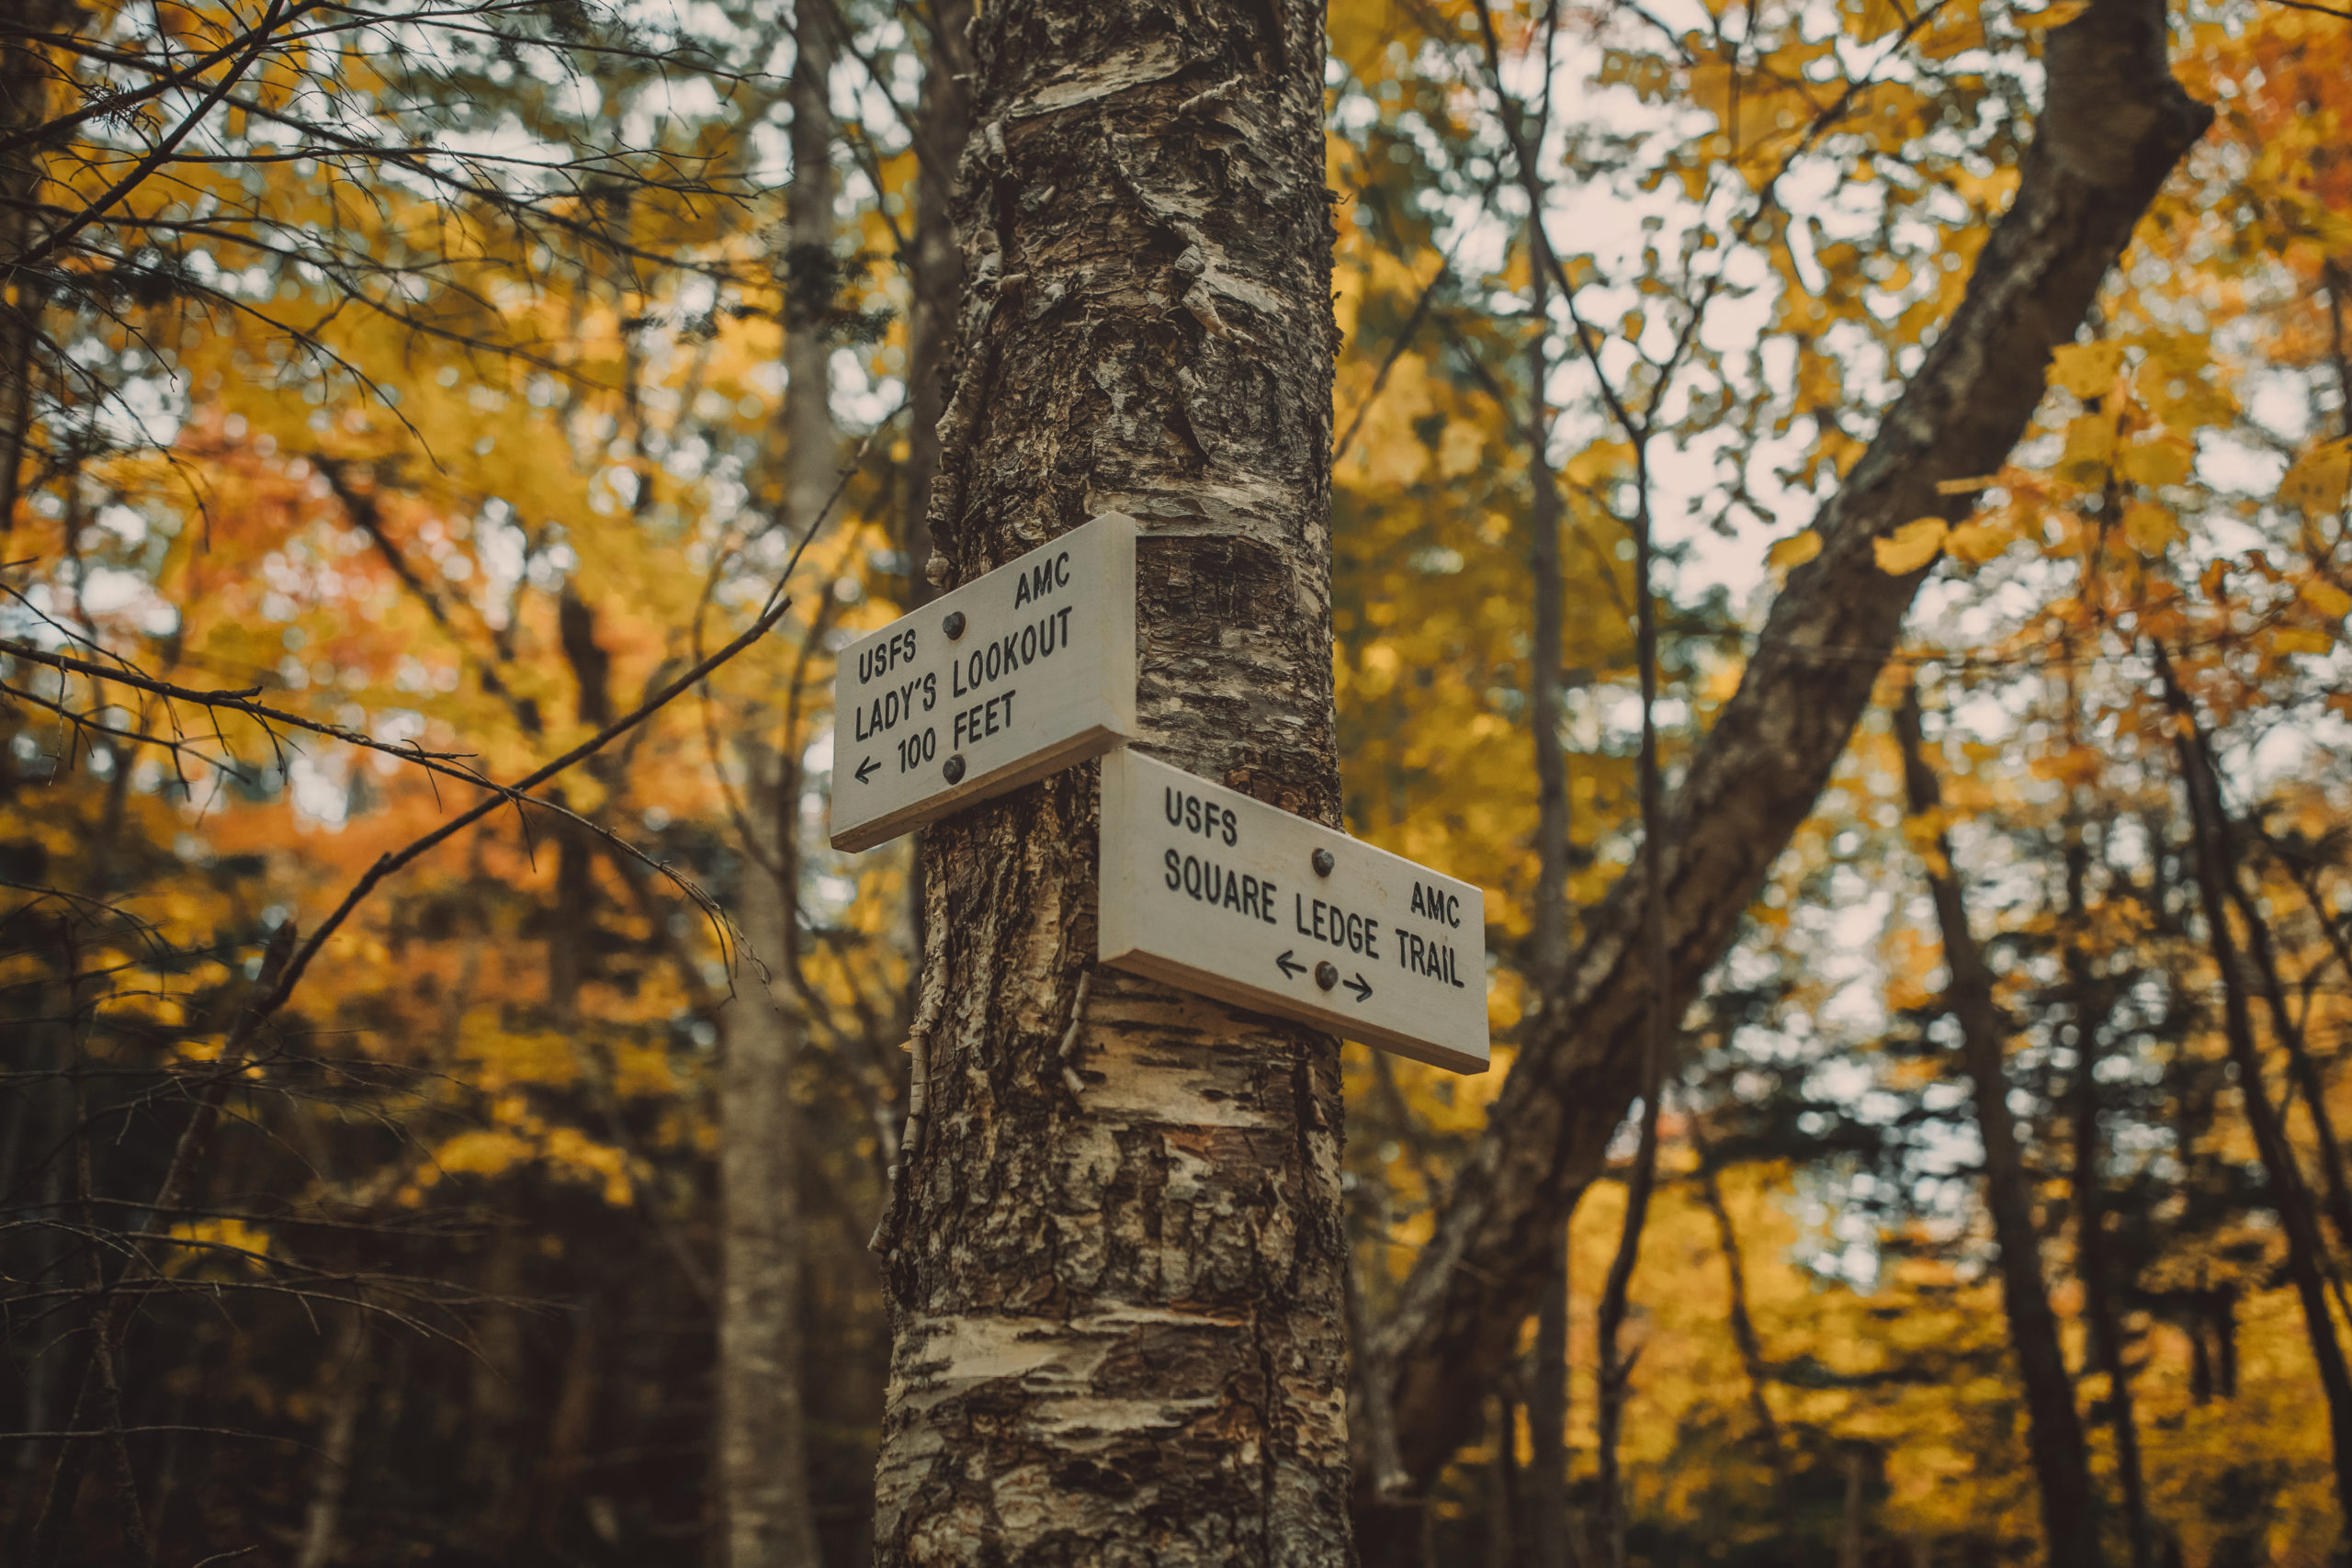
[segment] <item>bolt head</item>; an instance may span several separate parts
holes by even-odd
[[[944,763],[944,773],[947,783],[951,785],[961,782],[966,773],[966,762],[960,754],[952,754]]]
[[[945,635],[951,641],[960,639],[967,627],[967,617],[963,612],[956,611],[948,614],[944,619],[943,627]]]
[[[1317,963],[1314,976],[1318,987],[1327,991],[1333,989],[1339,984],[1340,975],[1335,965],[1328,960]]]
[[[1315,873],[1319,876],[1329,876],[1333,871],[1335,866],[1334,857],[1328,849],[1317,848],[1312,852],[1311,863]]]

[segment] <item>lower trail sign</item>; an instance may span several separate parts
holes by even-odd
[[[840,653],[836,666],[831,844],[838,850],[860,851],[1100,753],[1134,730],[1136,682],[1136,521],[1122,513],[1105,513],[860,639]]]
[[[1103,963],[1251,1009],[1284,1016],[1452,1070],[1479,1074],[1489,1063],[1482,892],[1476,888],[1126,749],[1106,755],[1102,764],[1099,954]]]

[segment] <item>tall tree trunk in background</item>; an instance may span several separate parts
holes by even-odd
[[[1859,1444],[1848,1444],[1841,1460],[1846,1481],[1837,1557],[1837,1568],[1864,1568],[1868,1532],[1867,1490],[1874,1460],[1870,1450]],[[2049,1568],[2059,1568],[2060,1560],[2053,1559]]]
[[[2154,1568],[2154,1544],[2147,1506],[2137,1422],[2121,1313],[2116,1302],[2104,1232],[2104,1145],[2100,1131],[2098,1073],[2104,1029],[2114,1007],[2113,992],[2093,974],[2089,960],[2086,887],[2088,854],[2082,829],[2083,814],[2071,811],[2065,828],[2066,919],[2061,931],[2076,1058],[2070,1099],[2074,1161],[2071,1184],[2076,1230],[2077,1274],[2083,1284],[2089,1364],[2109,1380],[2107,1413],[2115,1448],[2115,1472],[2122,1497],[2127,1544],[2132,1568]],[[2070,719],[2081,707],[2069,687]]]
[[[722,1288],[720,1292],[718,1464],[727,1568],[811,1568],[819,1557],[808,1490],[803,1384],[802,1265],[804,1243],[799,1181],[800,1131],[791,1079],[801,1039],[801,1016],[786,966],[795,961],[790,923],[797,916],[786,882],[797,864],[784,842],[797,813],[797,773],[771,747],[748,747],[747,818],[762,840],[740,896],[737,918],[751,961],[742,965],[736,996],[720,1015],[726,1036],[721,1087]]]
[[[1555,1243],[1552,1269],[1538,1298],[1535,1332],[1530,1362],[1528,1409],[1531,1430],[1531,1465],[1523,1486],[1533,1568],[1569,1568],[1571,1554],[1566,1495],[1568,1460],[1566,1435],[1568,1414],[1569,1251],[1565,1230]]]
[[[2211,118],[2181,91],[2166,67],[2165,11],[2157,0],[2094,0],[2079,18],[2048,34],[2048,96],[2011,205],[1980,254],[1965,297],[1815,525],[1825,542],[1820,556],[1790,574],[1736,691],[1697,748],[1668,816],[1674,852],[1666,871],[1674,993],[1653,998],[1639,914],[1647,870],[1634,866],[1590,915],[1570,976],[1513,1066],[1478,1145],[1464,1161],[1381,1337],[1406,1469],[1424,1485],[1474,1427],[1479,1395],[1511,1356],[1548,1270],[1549,1239],[1604,1164],[1610,1136],[1639,1090],[1654,1001],[1678,1014],[1727,946],[1777,855],[1807,814],[1863,708],[1924,571],[1896,578],[1877,568],[1873,541],[1919,515],[1960,516],[1968,502],[1937,493],[1938,482],[1991,472],[2003,462],[2039,403],[2050,351],[2074,337],[2098,288],[2166,174]]]
[[[2238,874],[2229,852],[2226,816],[2205,732],[2161,645],[2156,649],[2157,668],[2176,719],[2175,745],[2189,808],[2193,851],[2208,940],[2222,987],[2225,1036],[2248,1124],[2266,1175],[2266,1199],[2277,1214],[2287,1243],[2287,1272],[2298,1294],[2329,1416],[2335,1477],[2341,1517],[2339,1552],[2352,1531],[2352,1376],[2329,1304],[2324,1279],[2325,1251],[2314,1206],[2267,1082],[2229,917],[2228,884]]]
[[[899,545],[907,564],[906,605],[914,608],[937,592],[929,573],[933,547],[929,517],[931,491],[940,459],[939,423],[946,409],[947,375],[954,355],[962,279],[962,258],[955,225],[955,181],[958,160],[970,132],[970,96],[966,82],[972,69],[967,34],[972,19],[972,0],[931,0],[930,48],[921,105],[912,126],[916,164],[912,225],[906,265],[910,285],[909,330],[909,455]]]
[[[1700,1161],[1698,1175],[1701,1197],[1713,1220],[1726,1271],[1729,1300],[1728,1324],[1741,1357],[1748,1386],[1750,1410],[1757,1426],[1757,1438],[1773,1472],[1776,1511],[1781,1530],[1782,1561],[1792,1567],[1805,1556],[1798,1529],[1788,1449],[1767,1393],[1772,1375],[1748,1307],[1744,1258],[1722,1189],[1719,1168],[1693,1118],[1690,1138]]]
[[[1493,1457],[1487,1470],[1485,1568],[1516,1568],[1518,1558],[1516,1445],[1516,1405],[1507,1394],[1496,1397],[1492,1403],[1491,1431]]]
[[[836,130],[830,106],[830,83],[838,52],[838,18],[831,0],[798,0],[795,24],[796,61],[789,86],[793,173],[786,201],[786,321],[783,349],[787,378],[783,412],[786,445],[786,523],[795,539],[820,513],[835,483],[838,437],[831,403],[830,363],[832,348],[825,327],[839,289],[839,265],[835,254],[835,183],[832,163]]]
[[[804,1236],[800,1181],[802,1139],[792,1082],[804,1029],[791,968],[797,961],[797,734],[788,725],[780,745],[765,736],[746,742],[745,871],[738,917],[751,959],[722,1017],[726,1052],[721,1086],[722,1284],[719,1307],[718,1474],[726,1568],[811,1568],[820,1560],[809,1493],[805,1408],[803,1297]],[[786,534],[796,540],[819,518],[833,486],[837,454],[824,322],[835,293],[832,151],[835,132],[827,95],[837,50],[831,0],[802,0],[796,14],[796,62],[791,80],[793,180],[787,197],[785,438]]]
[[[930,828],[925,973],[912,1033],[931,1129],[906,1156],[881,1235],[895,1345],[877,1480],[876,1562],[1345,1563],[1348,1556],[1339,1050],[1329,1036],[1092,966],[1098,769],[1070,770]],[[1339,820],[1329,646],[1330,221],[1323,176],[1322,7],[1306,0],[1176,11],[1135,0],[1036,0],[982,11],[974,30],[975,122],[957,197],[967,267],[961,346],[930,520],[949,582],[962,582],[1107,510],[1139,518],[1140,750],[1325,824]]]
[[[1561,543],[1561,498],[1544,444],[1551,425],[1546,392],[1549,368],[1548,272],[1542,225],[1532,217],[1527,230],[1531,250],[1531,313],[1537,326],[1528,354],[1532,604],[1530,688],[1538,807],[1538,867],[1530,951],[1539,998],[1555,993],[1566,975],[1570,952],[1569,894],[1571,807],[1562,705],[1565,602]],[[1533,1568],[1567,1568],[1569,1557],[1566,1493],[1567,1338],[1567,1246],[1565,1222],[1553,1237],[1554,1262],[1538,1295],[1536,1333],[1529,1369],[1528,1406],[1532,1438],[1531,1465],[1523,1487]],[[1530,170],[1526,177],[1533,214],[1543,213],[1542,185]]]
[[[948,372],[954,358],[963,277],[962,258],[955,220],[956,173],[963,148],[970,134],[969,48],[972,0],[931,0],[931,40],[921,105],[912,123],[916,166],[912,227],[906,264],[910,297],[909,318],[909,452],[899,544],[907,569],[903,604],[911,611],[936,593],[929,508],[940,457],[940,424],[946,407]],[[922,951],[925,868],[922,833],[917,831],[908,859],[908,908],[912,951]],[[920,964],[910,964],[907,1010],[911,1014],[920,991]]]
[[[336,1556],[342,1509],[347,1491],[359,1418],[366,1403],[371,1368],[367,1359],[365,1310],[354,1305],[343,1312],[340,1332],[327,1360],[328,1389],[319,1440],[311,1495],[306,1509],[303,1529],[292,1561],[294,1568],[325,1568]]]
[[[2262,988],[2274,1039],[2286,1055],[2289,1073],[2300,1095],[2312,1132],[2324,1194],[2325,1210],[2342,1245],[2352,1247],[2352,1176],[2348,1176],[2344,1151],[2327,1100],[2327,1083],[2290,1004],[2266,914],[2237,869],[2243,858],[2233,828],[2224,820],[2222,829],[2229,869],[2229,893],[2245,928],[2247,952]]]
[[[2008,1027],[1994,995],[1993,977],[1973,936],[1951,855],[1949,837],[1938,825],[1927,860],[1926,875],[1941,933],[1949,977],[1946,1002],[1962,1032],[1962,1054],[1984,1155],[1984,1193],[1998,1251],[2003,1303],[2028,1404],[2030,1442],[2050,1562],[2096,1565],[2103,1556],[2085,1434],[2044,1277],[2029,1181],[2009,1102],[2005,1051]],[[1940,783],[1926,757],[1916,685],[1895,715],[1911,815],[1930,820],[1939,809]]]
[[[0,540],[9,535],[22,486],[33,410],[40,311],[47,288],[40,277],[7,276],[0,292]],[[21,0],[0,28],[0,140],[8,140],[46,120],[56,109],[51,90],[54,73],[31,42],[31,36],[59,30],[71,7],[60,0]],[[0,256],[22,256],[37,241],[42,144],[34,141],[0,154]]]

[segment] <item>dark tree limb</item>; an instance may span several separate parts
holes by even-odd
[[[1960,516],[1968,502],[1938,493],[1939,483],[1996,470],[2025,429],[2040,399],[2051,351],[2072,339],[2158,186],[2211,119],[2169,74],[2163,9],[2152,0],[2096,0],[2086,14],[2050,35],[2047,103],[2023,164],[2018,196],[1982,252],[1964,299],[1838,492],[1816,520],[1824,550],[1791,575],[1736,693],[1696,751],[1668,811],[1668,933],[1675,987],[1663,1002],[1677,1016],[1729,943],[1776,857],[1811,808],[1860,715],[1925,571],[1891,577],[1876,566],[1872,542],[1920,515]],[[1550,1235],[1601,1167],[1610,1135],[1638,1092],[1653,999],[1640,929],[1646,867],[1634,866],[1589,916],[1579,957],[1517,1062],[1383,1333],[1407,1470],[1424,1483],[1475,1427],[1478,1393],[1501,1371],[1540,1291]]]

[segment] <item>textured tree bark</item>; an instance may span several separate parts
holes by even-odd
[[[1949,837],[1939,827],[1926,876],[1939,926],[1949,976],[1945,1000],[1962,1032],[1962,1055],[1984,1155],[1984,1193],[1998,1251],[2004,1308],[2028,1403],[2030,1450],[2037,1483],[2049,1562],[2096,1565],[2103,1560],[2097,1496],[2091,1485],[2087,1446],[2043,1272],[2030,1183],[2008,1101],[2005,1048],[2008,1028],[1994,997],[1993,977],[1974,938],[1956,875],[1951,869]],[[1927,818],[1939,808],[1940,784],[1925,756],[1916,687],[1894,716],[1903,756],[1910,814]]]
[[[1990,472],[2007,457],[2039,400],[2050,350],[2071,339],[2153,193],[2211,117],[2180,90],[2165,65],[2164,9],[2153,0],[2095,0],[2085,16],[2050,35],[2047,100],[2013,203],[1982,252],[1963,301],[1816,525],[1826,547],[1780,594],[1739,688],[1698,748],[1669,810],[1668,923],[1675,990],[1665,1001],[1678,1014],[1726,946],[1777,854],[1809,810],[1859,716],[1924,572],[1894,578],[1876,568],[1871,541],[1918,515],[1959,516],[1968,502],[1937,494],[1937,482]],[[1639,933],[1644,868],[1636,864],[1592,913],[1572,973],[1510,1073],[1479,1143],[1459,1174],[1382,1337],[1407,1470],[1425,1482],[1472,1429],[1477,1395],[1509,1358],[1540,1287],[1546,1240],[1600,1168],[1608,1140],[1636,1092],[1651,998]]]
[[[794,838],[800,795],[797,727],[786,721],[781,752],[765,738],[747,743],[746,874],[739,910],[744,942],[755,960],[721,1019],[726,1032],[720,1165],[723,1284],[720,1292],[717,1464],[726,1568],[812,1568],[820,1561],[809,1493],[803,1369],[804,1229],[800,1185],[801,1135],[792,1081],[804,1028],[794,984],[798,860]],[[796,13],[796,61],[791,81],[793,180],[787,197],[786,365],[786,532],[796,539],[819,518],[834,484],[837,438],[831,405],[830,352],[821,325],[835,296],[832,154],[835,131],[827,94],[836,53],[831,0],[804,0]]]
[[[1066,772],[929,829],[925,972],[911,1035],[930,1128],[907,1154],[880,1236],[895,1340],[877,1479],[877,1563],[1344,1563],[1348,1554],[1338,1051],[1329,1037],[1092,966],[1098,770]],[[975,119],[957,199],[967,276],[960,353],[930,515],[944,583],[961,582],[1106,510],[1140,519],[1140,750],[1323,823],[1338,820],[1329,660],[1330,224],[1322,168],[1322,8],[1310,0],[1173,11],[1139,0],[1029,0],[983,10],[973,32]]]

